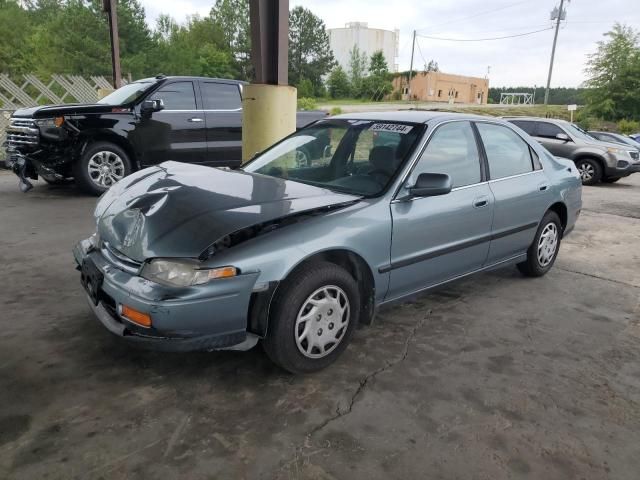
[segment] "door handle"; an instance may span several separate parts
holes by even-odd
[[[192,118],[188,119],[189,122],[193,122],[196,123],[204,121],[202,120],[204,119],[197,117]]]
[[[480,197],[476,197],[478,198],[474,199],[473,206],[476,208],[480,208],[484,207],[488,205],[488,197],[484,196]]]
[[[539,190],[542,191],[543,191],[547,190],[548,186],[547,184],[543,184],[539,185]]]

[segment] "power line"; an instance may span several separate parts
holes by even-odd
[[[530,0],[525,0],[519,2],[501,7],[483,12],[478,13],[473,15],[456,19],[446,22],[439,24],[433,25],[420,30],[430,30],[455,23],[461,22],[467,20],[499,11],[511,8],[526,3],[530,3]]]
[[[420,45],[418,41],[416,41],[416,44],[418,48],[418,50],[423,61],[426,69],[427,63],[425,58],[421,50]]]
[[[546,27],[548,28],[518,34],[498,37],[494,37],[475,39],[463,39],[447,38],[435,37],[423,35],[417,35],[420,37],[433,40],[442,41],[467,42],[475,42],[486,41],[499,40],[520,37],[534,34],[551,30],[555,27]]]

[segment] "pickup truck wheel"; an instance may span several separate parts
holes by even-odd
[[[602,168],[597,160],[586,158],[584,159],[580,159],[575,162],[583,185],[594,185],[598,183],[602,178]]]
[[[81,189],[86,192],[95,195],[100,195],[111,186],[132,172],[131,163],[125,151],[117,145],[107,142],[97,142],[91,144],[87,147],[79,160],[74,165],[74,177],[76,182]]]
[[[552,267],[559,251],[562,233],[562,224],[560,219],[556,213],[552,211],[548,211],[541,221],[533,241],[527,252],[527,260],[516,265],[524,276],[539,277],[545,275]]]
[[[348,345],[360,314],[360,298],[358,286],[352,276],[340,266],[327,262],[319,262],[306,265],[294,273],[282,283],[275,298],[269,322],[267,335],[263,343],[266,353],[273,362],[292,373],[309,373],[323,369],[335,361]]]

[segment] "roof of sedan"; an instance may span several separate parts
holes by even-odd
[[[337,118],[378,121],[425,123],[436,119],[439,121],[452,118],[484,119],[488,118],[482,116],[455,112],[428,110],[400,110],[396,111],[388,111],[349,113],[338,115],[331,118]]]

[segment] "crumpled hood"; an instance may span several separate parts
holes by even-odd
[[[361,197],[336,193],[325,189],[296,182],[252,173],[171,162],[166,162],[158,166],[144,169],[124,179],[109,189],[98,202],[95,213],[101,239],[126,256],[140,262],[152,257],[197,257],[215,241],[240,229],[308,210],[354,201]]]

